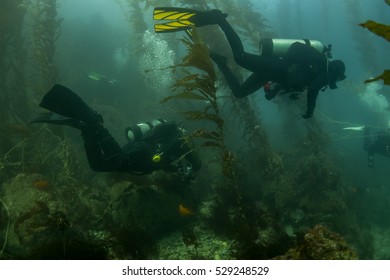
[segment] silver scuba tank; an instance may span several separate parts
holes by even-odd
[[[154,120],[147,122],[137,124],[130,127],[127,127],[125,131],[126,138],[130,141],[136,141],[141,139],[149,130],[158,125],[163,123],[167,123],[167,121],[163,119],[154,119]]]
[[[313,47],[321,53],[325,53],[326,48],[321,42],[316,40],[300,39],[281,39],[265,38],[260,41],[259,50],[261,56],[266,56],[281,57],[285,55],[292,44],[296,42],[299,42]]]

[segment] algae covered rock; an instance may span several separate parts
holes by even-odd
[[[54,200],[53,196],[51,183],[39,174],[23,174],[18,175],[2,185],[2,190],[1,194],[3,206],[7,211],[7,218],[0,221],[2,232],[1,237],[5,236],[4,245],[4,251],[9,252],[21,258],[33,258],[33,252],[38,244],[42,244],[50,236],[58,236],[60,239],[60,230],[67,226],[67,222],[63,212],[64,206],[59,202]],[[2,224],[7,220],[9,221],[6,227]]]
[[[294,248],[290,249],[286,254],[275,258],[275,259],[306,260],[353,260],[357,259],[357,254],[347,243],[341,236],[331,231],[322,225],[317,225],[311,229],[305,234],[303,239],[301,243]]]
[[[122,181],[113,185],[111,190],[112,208],[112,223],[117,226],[128,228],[136,228],[150,235],[157,235],[169,231],[180,223],[180,217],[178,209],[180,202],[180,196],[176,194],[165,191],[155,185],[145,186],[138,186],[126,181]]]
[[[106,251],[87,234],[89,225],[84,222],[94,217],[93,209],[88,207],[89,203],[85,205],[81,201],[77,192],[70,186],[58,186],[40,174],[28,174],[22,173],[2,184],[0,196],[1,200],[0,241],[3,247],[0,252],[0,259],[106,259]],[[80,220],[80,212],[84,213],[91,212],[90,216],[86,215],[84,219]],[[84,189],[82,185],[78,185],[78,190]],[[90,209],[83,211],[84,207]]]

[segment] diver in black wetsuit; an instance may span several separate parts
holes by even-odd
[[[374,141],[371,141],[370,130],[369,132],[369,127],[364,127],[364,150],[367,151],[368,161],[368,166],[373,168],[374,164],[374,154],[377,153],[390,158],[390,129],[387,129],[377,132]]]
[[[213,19],[213,23],[217,23],[224,33],[233,51],[234,59],[237,64],[253,73],[242,85],[228,67],[224,58],[219,55],[212,54],[211,56],[222,72],[229,86],[236,97],[244,97],[254,92],[262,87],[269,81],[276,82],[282,88],[289,91],[302,91],[307,89],[307,109],[304,118],[309,118],[313,115],[317,97],[320,90],[329,85],[331,89],[336,89],[336,82],[345,79],[345,64],[340,60],[328,61],[327,57],[309,45],[297,42],[292,44],[286,55],[283,59],[276,57],[266,57],[245,52],[242,42],[237,34],[226,20],[226,15],[219,11],[213,11],[209,13]],[[277,89],[266,94],[267,100],[271,99],[277,94]]]
[[[70,126],[81,130],[86,153],[90,167],[94,170],[100,172],[109,172],[113,171],[126,172],[133,174],[147,174],[157,170],[163,170],[179,173],[183,179],[193,179],[195,172],[201,168],[201,160],[185,140],[185,131],[175,123],[162,120],[158,120],[148,123],[144,123],[142,128],[136,125],[125,130],[129,141],[122,149],[103,125],[103,119],[98,113],[94,111],[78,96],[67,88],[60,85],[55,85],[44,97],[40,106],[52,112],[41,114],[31,121],[37,123],[50,123]],[[185,158],[187,162],[181,160]]]
[[[234,96],[239,98],[244,97],[258,90],[270,81],[277,83],[277,88],[267,93],[265,97],[269,100],[273,98],[280,88],[289,91],[302,91],[307,89],[307,108],[306,113],[302,116],[306,119],[312,117],[316,105],[316,101],[319,91],[327,86],[332,89],[336,89],[336,82],[345,79],[345,64],[340,60],[328,61],[327,57],[312,47],[298,42],[291,45],[285,57],[269,57],[252,54],[245,52],[243,45],[238,35],[226,20],[227,14],[222,13],[220,10],[200,11],[182,8],[168,7],[156,7],[154,13],[154,19],[159,20],[178,20],[175,22],[171,22],[155,25],[155,32],[170,32],[183,30],[191,28],[191,24],[199,27],[207,25],[218,24],[224,33],[229,43],[233,53],[235,62],[242,67],[254,73],[241,85],[239,81],[226,64],[226,58],[217,54],[210,55],[213,60],[218,66],[222,72]]]

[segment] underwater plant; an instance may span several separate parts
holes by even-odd
[[[60,35],[61,34],[60,29],[63,19],[61,18],[57,18],[57,10],[58,4],[57,0],[39,0],[31,3],[28,7],[31,23],[31,29],[28,42],[32,51],[31,55],[31,59],[33,62],[31,71],[34,73],[31,77],[29,85],[33,90],[36,97],[40,98],[44,92],[56,82],[58,81],[58,73],[54,62],[56,51],[56,42]]]
[[[386,40],[390,42],[390,26],[384,24],[378,23],[372,20],[369,20],[364,23],[358,24],[364,28],[366,28],[378,36],[382,37]],[[385,85],[390,85],[390,70],[384,70],[382,74],[375,77],[371,79],[366,80],[365,83],[374,82],[374,81],[383,80]],[[389,5],[387,1],[385,3]]]
[[[209,51],[206,45],[202,43],[196,29],[192,29],[191,39],[186,38],[181,40],[187,47],[188,51],[187,55],[183,59],[183,63],[173,66],[173,70],[179,67],[191,67],[197,69],[198,73],[192,74],[185,71],[186,75],[182,79],[177,79],[172,88],[174,93],[163,99],[161,104],[173,99],[188,99],[206,102],[207,105],[203,111],[188,111],[182,112],[187,119],[192,120],[204,120],[212,122],[217,127],[214,131],[203,128],[198,129],[191,133],[189,137],[195,137],[205,139],[200,147],[217,147],[221,149],[223,162],[222,165],[222,171],[225,176],[230,179],[237,191],[237,199],[240,200],[240,195],[238,189],[238,182],[233,169],[233,165],[235,158],[233,154],[227,147],[224,140],[224,121],[220,114],[219,106],[217,101],[216,74],[211,60],[209,56]]]
[[[144,1],[132,0],[114,0],[121,8],[128,22],[131,31],[132,51],[131,53],[136,57],[142,54],[143,50],[142,42],[142,38],[144,33],[148,28],[147,24],[145,21],[143,14],[143,9],[141,6]]]
[[[6,247],[8,241],[8,237],[10,225],[10,216],[8,207],[0,197],[0,202],[5,211],[6,215],[7,225],[5,231],[4,239],[3,244],[0,251],[0,259],[3,254]],[[5,220],[1,214],[0,216],[2,221]],[[1,211],[0,214],[2,213]]]
[[[322,225],[317,225],[305,233],[302,241],[296,247],[289,250],[285,255],[277,257],[274,259],[285,260],[354,260],[358,259],[356,253],[341,236],[331,231],[326,227]]]
[[[345,13],[348,17],[351,28],[350,32],[352,37],[354,41],[354,45],[359,55],[360,61],[365,69],[371,74],[379,67],[378,58],[371,38],[368,33],[364,32],[360,32],[360,30],[356,28],[357,24],[363,19],[363,10],[359,1],[349,0],[344,0]]]
[[[3,124],[19,123],[25,120],[25,115],[28,111],[26,99],[28,100],[24,87],[25,83],[26,69],[27,60],[23,34],[23,27],[26,11],[22,5],[23,1],[19,0],[13,1],[7,0],[0,2],[0,87],[0,119]],[[3,142],[7,142],[5,138]],[[0,146],[3,145],[0,141]],[[3,149],[0,147],[0,151]]]

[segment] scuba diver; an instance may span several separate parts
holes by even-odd
[[[390,129],[387,129],[379,131],[375,136],[375,138],[373,142],[370,134],[369,127],[364,126],[364,150],[367,151],[368,161],[368,166],[372,168],[374,165],[374,154],[377,153],[390,158]]]
[[[201,161],[186,138],[185,130],[179,127],[176,123],[163,120],[157,120],[132,126],[126,129],[126,135],[129,142],[121,148],[103,124],[103,119],[101,115],[94,111],[76,94],[66,87],[57,84],[44,96],[39,106],[51,112],[39,114],[31,123],[47,123],[70,126],[81,130],[81,134],[84,141],[85,152],[91,169],[100,172],[110,172],[115,171],[141,175],[150,173],[157,170],[163,170],[171,172],[176,172],[185,180],[194,178],[195,172],[201,168]]]
[[[210,54],[211,59],[217,64],[233,94],[236,98],[241,98],[253,93],[265,85],[266,99],[271,101],[281,90],[287,93],[296,92],[301,92],[307,89],[307,108],[303,118],[308,119],[313,115],[319,90],[325,90],[328,85],[332,89],[337,88],[336,82],[345,79],[345,64],[340,60],[329,61],[330,55],[330,48],[323,47],[321,51],[312,46],[310,40],[283,40],[279,41],[283,46],[274,45],[269,47],[274,50],[285,49],[281,54],[277,51],[270,53],[261,52],[261,55],[247,53],[244,49],[243,44],[238,35],[226,20],[227,15],[219,10],[199,11],[190,9],[170,7],[159,7],[154,9],[154,20],[172,20],[168,22],[154,25],[157,33],[185,30],[195,27],[218,24],[224,33],[229,43],[233,53],[234,59],[237,64],[253,73],[241,84],[237,78],[228,66],[226,57],[214,53]],[[278,41],[270,39],[272,44]]]

